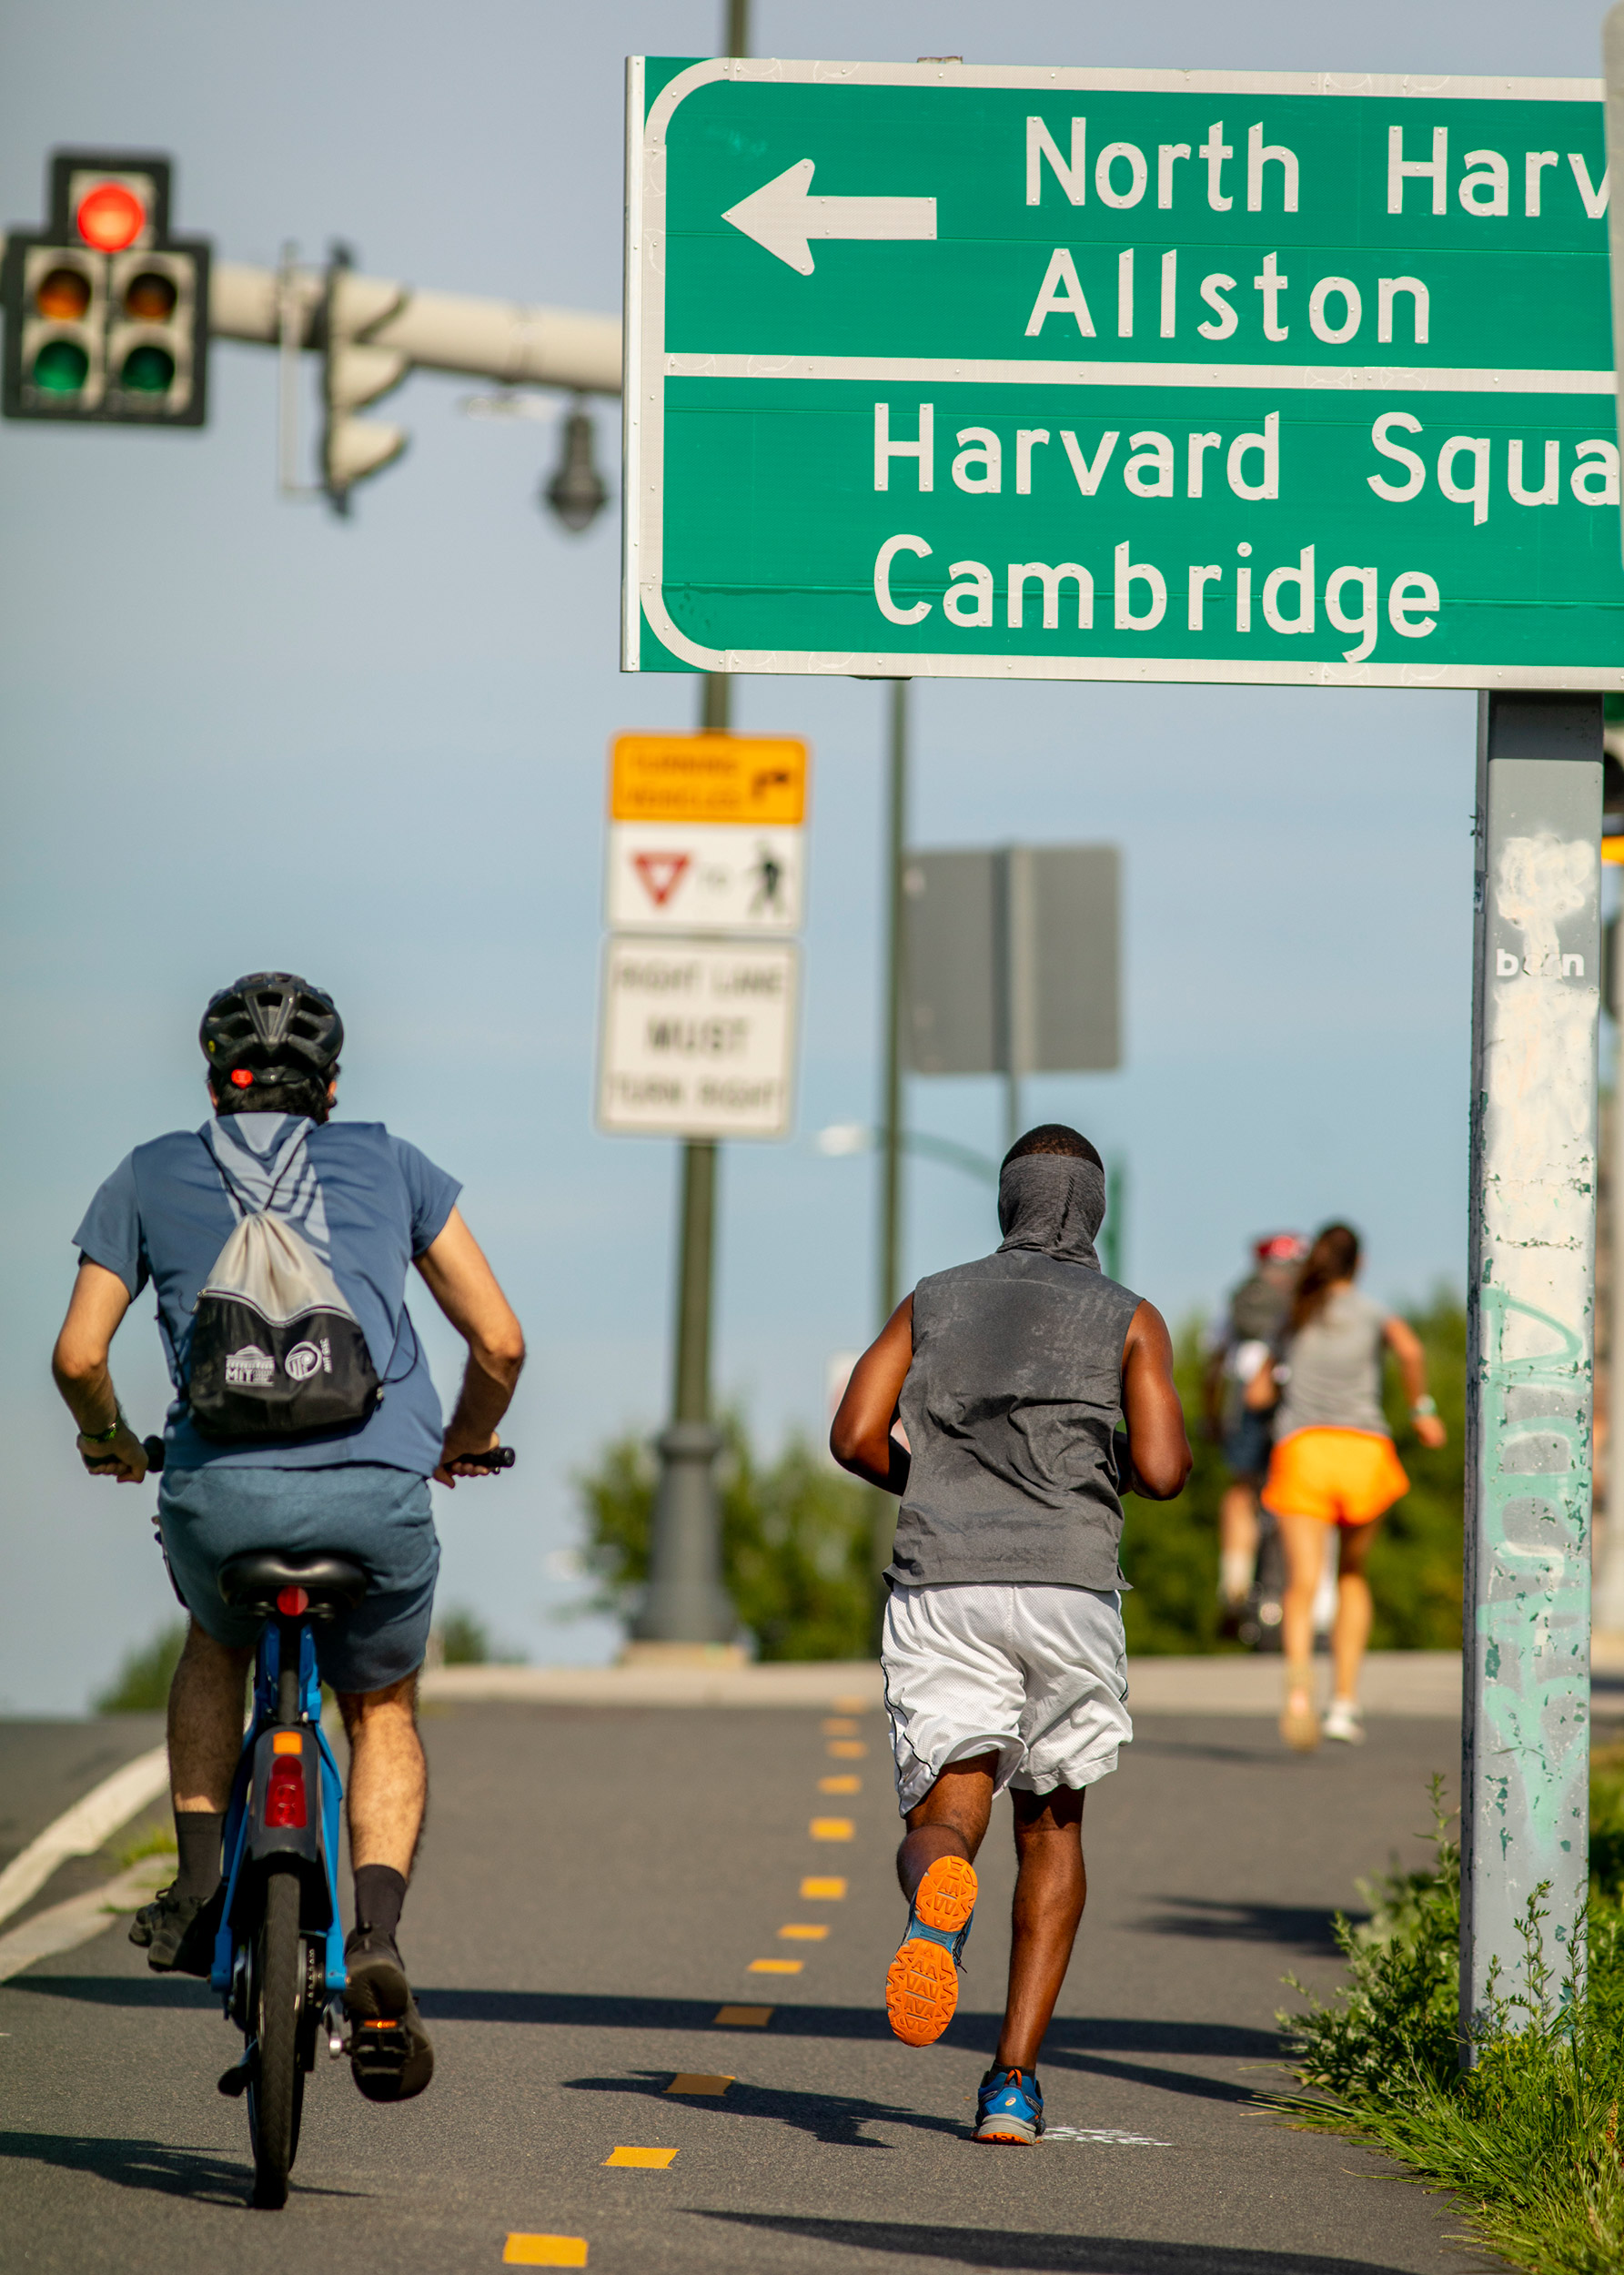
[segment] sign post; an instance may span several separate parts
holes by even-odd
[[[1599,697],[1506,694],[1480,698],[1477,824],[1468,1392],[1465,1682],[1462,1809],[1462,2058],[1471,2059],[1470,2027],[1485,2017],[1494,1962],[1502,1999],[1525,1987],[1519,1921],[1543,1885],[1545,1956],[1559,1978],[1582,1960],[1573,1938],[1588,1887],[1588,1811],[1592,1360],[1602,724]]]
[[[795,739],[736,737],[727,733],[729,682],[720,674],[706,679],[705,725],[698,734],[628,734],[611,751],[606,902],[612,931],[605,945],[598,1087],[598,1125],[616,1134],[675,1135],[683,1139],[671,1420],[658,1442],[661,1462],[647,1595],[633,1628],[631,1653],[711,1650],[732,1644],[738,1622],[723,1585],[713,1469],[721,1444],[711,1412],[711,1352],[718,1139],[782,1137],[791,1126],[799,949],[791,937],[803,913],[807,746]]]
[[[1564,690],[1624,687],[1624,612],[1607,259],[1608,182],[1599,83],[772,62],[633,60],[629,72],[624,668]]]

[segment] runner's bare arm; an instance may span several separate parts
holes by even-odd
[[[1383,1336],[1399,1366],[1407,1404],[1413,1409],[1427,1393],[1424,1347],[1407,1321],[1396,1317],[1388,1317],[1384,1323]],[[1412,1411],[1412,1425],[1423,1444],[1435,1450],[1446,1443],[1447,1431],[1440,1418],[1434,1414],[1416,1414]]]
[[[854,1367],[831,1430],[830,1447],[836,1462],[864,1481],[900,1496],[905,1491],[911,1468],[911,1455],[891,1436],[902,1388],[912,1362],[912,1293],[899,1306],[877,1339]]]
[[[146,1459],[140,1441],[123,1421],[107,1363],[112,1340],[133,1299],[119,1276],[88,1260],[81,1260],[68,1309],[53,1354],[53,1373],[58,1390],[73,1415],[79,1429],[78,1449],[87,1471],[120,1481],[139,1481],[146,1475]],[[117,1434],[106,1443],[96,1442],[101,1433],[117,1423]]]
[[[1193,1465],[1180,1400],[1174,1381],[1172,1341],[1161,1315],[1148,1301],[1141,1301],[1129,1325],[1123,1359],[1123,1409],[1126,1423],[1132,1476],[1129,1490],[1153,1500],[1172,1500],[1181,1491]]]
[[[459,1466],[459,1457],[489,1450],[497,1444],[496,1428],[509,1403],[526,1357],[522,1330],[479,1247],[455,1208],[439,1236],[415,1262],[437,1304],[468,1345],[469,1358],[460,1393],[443,1441],[441,1464],[433,1473],[439,1481],[453,1487],[456,1475],[476,1473]]]

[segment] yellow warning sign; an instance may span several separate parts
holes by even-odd
[[[720,733],[625,733],[611,744],[610,819],[617,822],[691,823],[798,825],[804,820],[809,753],[805,742],[791,738],[755,738]]]

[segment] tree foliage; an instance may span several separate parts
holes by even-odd
[[[723,1583],[762,1660],[822,1660],[862,1657],[872,1647],[872,1496],[866,1488],[830,1469],[800,1433],[792,1433],[770,1462],[758,1455],[742,1416],[730,1410],[718,1424],[724,1441],[717,1473],[722,1521]],[[605,1447],[593,1467],[574,1480],[589,1530],[582,1560],[600,1583],[596,1607],[630,1617],[647,1582],[658,1470],[651,1443],[639,1433],[626,1432]]]

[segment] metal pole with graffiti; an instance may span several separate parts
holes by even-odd
[[[1588,1771],[1592,1405],[1602,716],[1599,695],[1509,693],[1480,697],[1476,839],[1462,1832],[1461,2058],[1470,2064],[1473,2024],[1527,1987],[1523,1928],[1533,1898],[1546,1911],[1542,1947],[1558,1984],[1578,1960],[1577,1928],[1588,1885]]]

